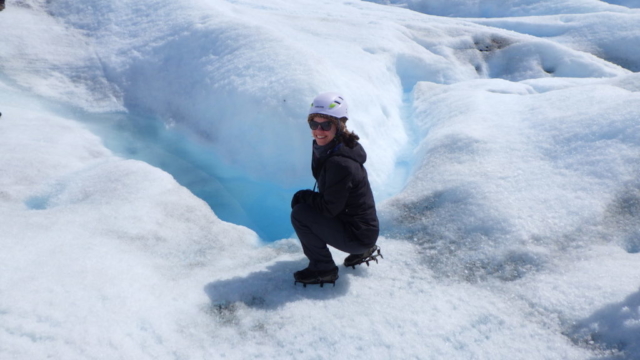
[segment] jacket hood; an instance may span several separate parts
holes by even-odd
[[[333,146],[328,144],[322,147],[318,146],[314,139],[314,150],[312,154],[312,171],[315,177],[317,177],[324,163],[328,158],[336,156],[347,158],[352,160],[361,165],[362,165],[366,162],[367,156],[363,147],[357,142],[353,149],[352,149],[341,143],[333,144]]]
[[[366,162],[367,155],[364,149],[360,144],[361,143],[356,143],[353,149],[348,147],[343,144],[339,144],[338,147],[331,155],[336,156],[340,156],[348,158],[353,160],[362,165]]]

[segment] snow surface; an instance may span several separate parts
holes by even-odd
[[[401,358],[440,359],[639,359],[640,353],[640,7],[637,1],[556,0],[542,1],[421,0],[373,1],[145,0],[131,1],[9,0],[0,20],[0,359]],[[297,189],[313,187],[309,166],[311,137],[304,121],[309,101],[321,91],[340,91],[351,105],[349,127],[360,135],[369,156],[367,164],[383,225],[380,243],[385,259],[368,267],[342,268],[336,287],[294,287],[291,273],[307,265],[289,223],[289,199]],[[337,262],[347,255],[334,250]]]

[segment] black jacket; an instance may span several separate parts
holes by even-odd
[[[363,165],[366,160],[366,153],[360,144],[356,143],[353,150],[343,144],[339,144],[327,153],[320,156],[312,155],[312,173],[318,184],[318,192],[314,192],[305,197],[304,201],[310,204],[319,212],[328,217],[338,217],[347,227],[352,236],[364,245],[374,245],[379,235],[379,224],[376,212],[375,205],[366,170]]]

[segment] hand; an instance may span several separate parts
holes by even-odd
[[[295,193],[292,199],[291,203],[291,207],[292,209],[297,205],[303,203],[310,203],[311,198],[313,197],[314,191],[307,189],[305,190],[301,190]]]

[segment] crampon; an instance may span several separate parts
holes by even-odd
[[[365,263],[369,266],[369,262],[374,261],[378,263],[377,257],[384,258],[380,252],[380,248],[376,245],[374,246],[362,254],[354,254],[350,255],[345,259],[344,264],[345,267],[351,267],[355,270],[355,266],[360,264]]]
[[[334,288],[335,286],[335,280],[324,281],[320,280],[314,280],[310,281],[305,281],[307,282],[299,281],[294,281],[294,285],[298,284],[296,283],[301,283],[305,289],[307,285],[320,285],[320,287],[323,287],[325,283],[326,284],[333,284]]]

